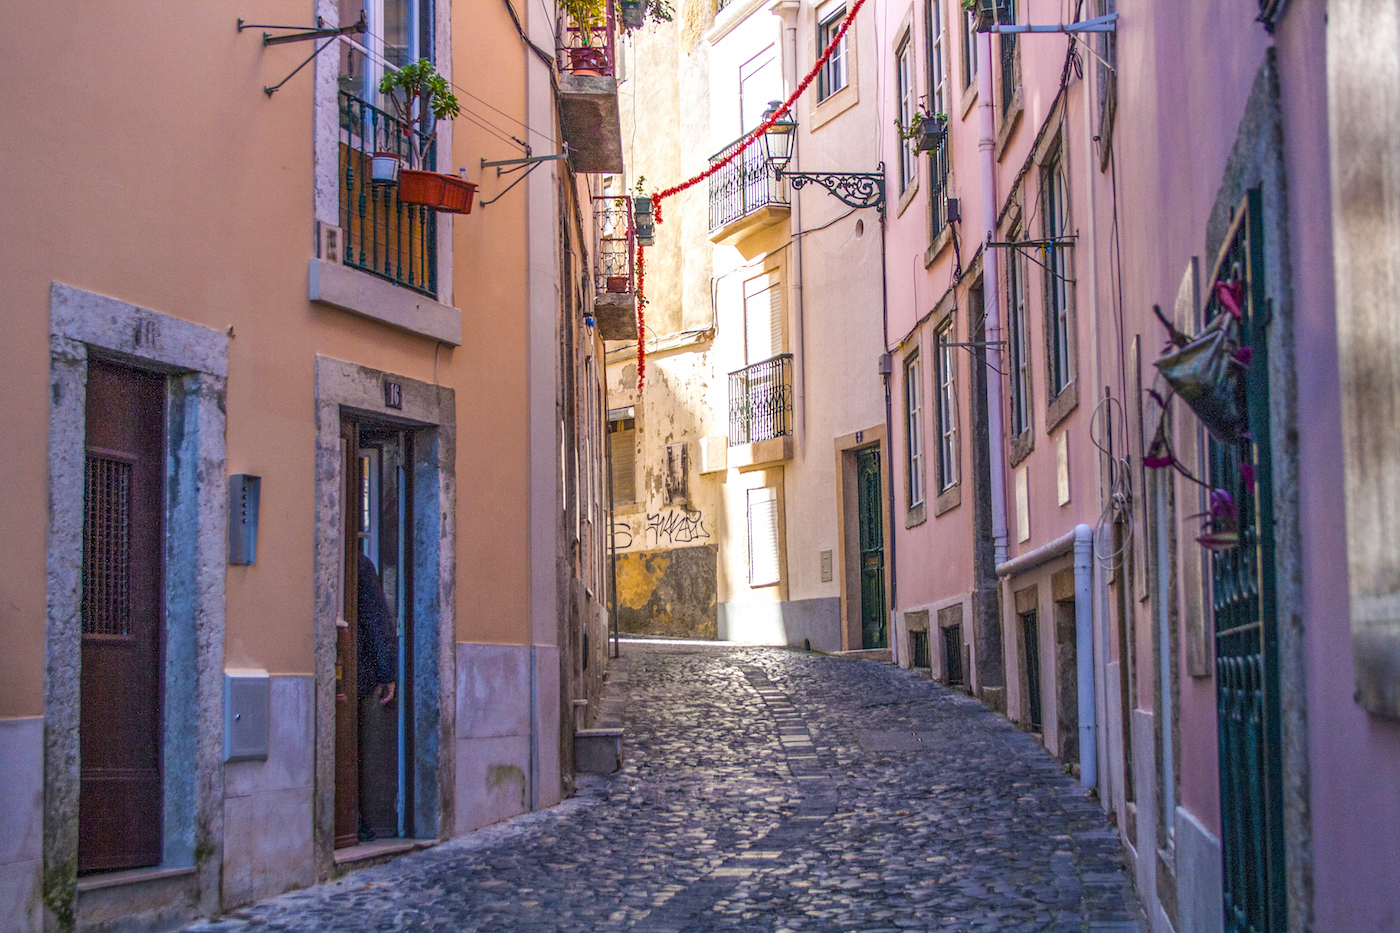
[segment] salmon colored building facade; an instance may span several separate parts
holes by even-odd
[[[607,654],[603,345],[594,310],[599,236],[592,206],[600,172],[621,172],[611,11],[592,58],[569,53],[578,33],[549,6],[379,0],[360,3],[257,1],[241,9],[158,2],[98,11],[67,2],[5,9],[0,21],[15,36],[0,107],[25,145],[12,152],[17,184],[4,214],[0,366],[8,378],[0,423],[11,440],[9,492],[0,514],[0,757],[7,777],[0,792],[0,929],[18,931],[177,925],[556,802],[571,793],[576,730],[600,695]],[[375,152],[405,154],[408,137],[376,85],[384,71],[423,57],[435,63],[463,106],[416,165],[477,184],[469,214],[409,205],[406,181],[380,185],[369,172]]]

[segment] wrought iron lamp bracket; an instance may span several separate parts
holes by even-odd
[[[809,183],[818,184],[843,203],[853,208],[876,207],[884,216],[885,208],[885,182],[882,163],[880,172],[872,173],[785,172],[779,172],[777,177],[788,179],[795,191]]]

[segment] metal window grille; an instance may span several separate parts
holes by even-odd
[[[604,14],[600,24],[581,29],[566,17],[561,17],[557,34],[556,49],[556,62],[561,73],[572,74],[600,75],[606,77],[615,77],[617,60],[616,47],[616,13],[614,0],[606,0]]]
[[[599,292],[630,294],[635,290],[634,277],[635,238],[632,205],[630,197],[605,195],[594,202],[596,262],[595,289]]]
[[[818,99],[823,100],[847,86],[846,37],[843,37],[818,75]],[[846,8],[843,6],[820,22],[818,32],[818,49],[823,51],[827,47],[846,16]]]
[[[735,446],[790,435],[793,427],[792,354],[782,354],[729,374],[730,425],[729,430],[729,444]]]
[[[963,649],[960,623],[942,628],[942,635],[944,658],[945,683],[949,686],[963,686],[965,681],[963,666]]]
[[[407,164],[411,147],[406,126],[390,114],[344,91],[339,94],[340,122],[340,223],[346,232],[343,263],[431,297],[437,297],[437,232],[435,211],[425,206],[398,203],[396,185],[372,183],[370,177],[371,157],[376,153],[391,153]],[[419,148],[424,149],[420,168],[431,170],[435,165],[435,146],[420,135]]]
[[[1033,610],[1020,615],[1022,630],[1027,690],[1027,717],[1032,730],[1039,732],[1042,728],[1040,653],[1037,612]]]
[[[999,38],[1000,47],[1001,101],[1003,117],[1009,113],[1016,89],[1019,84],[1019,57],[1017,53],[1017,36],[1013,33],[1000,33]],[[998,0],[997,17],[999,22],[1005,24],[1014,24],[1016,20],[1016,7],[1015,0]]]
[[[929,669],[931,665],[929,642],[929,633],[925,631],[915,631],[910,633],[912,653],[911,667],[918,669]]]
[[[85,481],[81,631],[84,636],[129,636],[131,620],[131,496],[132,464],[126,461],[89,454],[86,459]]]
[[[767,157],[763,143],[761,138],[746,146],[742,154],[709,178],[710,231],[715,231],[767,205],[788,205],[787,185],[777,178]],[[744,141],[741,137],[710,158],[711,165],[724,159]]]
[[[956,367],[955,348],[950,345],[954,338],[951,323],[938,333],[936,359],[938,388],[939,472],[939,491],[948,489],[959,481],[957,436],[958,430],[958,417],[956,387]]]
[[[930,154],[932,233],[937,236],[947,224],[947,179],[949,171],[948,142],[949,133],[945,133],[940,139],[938,145]]]

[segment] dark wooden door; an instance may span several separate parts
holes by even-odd
[[[1034,609],[1020,615],[1025,663],[1027,691],[1027,720],[1032,731],[1039,732],[1043,729],[1041,698],[1040,644],[1038,634],[1038,613]]]
[[[342,614],[337,623],[337,647],[335,673],[335,848],[357,844],[359,813],[358,763],[357,647],[355,626],[357,610],[359,537],[363,513],[358,426],[353,420],[343,419],[341,427],[343,489],[342,541],[343,581],[341,597]]]
[[[877,448],[868,448],[857,451],[857,488],[861,586],[862,648],[887,648],[884,582],[883,516],[881,488],[880,456]]]
[[[1228,311],[1222,306],[1214,283],[1239,283],[1241,303],[1240,338],[1253,352],[1244,380],[1249,434],[1240,444],[1209,443],[1210,487],[1229,492],[1237,508],[1238,544],[1211,553],[1221,797],[1225,931],[1229,933],[1280,933],[1286,928],[1285,845],[1283,824],[1281,738],[1269,410],[1268,315],[1263,276],[1263,225],[1260,192],[1251,191],[1239,210],[1213,279],[1205,314],[1208,320]]]
[[[81,623],[79,871],[111,870],[156,865],[162,861],[162,696],[165,382],[164,377],[94,360],[88,367]]]

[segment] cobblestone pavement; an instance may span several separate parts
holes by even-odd
[[[1118,842],[1100,810],[1036,742],[975,701],[888,665],[783,649],[625,644],[612,676],[629,697],[624,715],[626,766],[614,776],[582,780],[579,794],[555,809],[524,817],[319,887],[281,896],[190,929],[205,931],[637,931],[655,933],[713,930],[834,933],[850,931],[1082,931],[1124,933],[1144,928]]]

